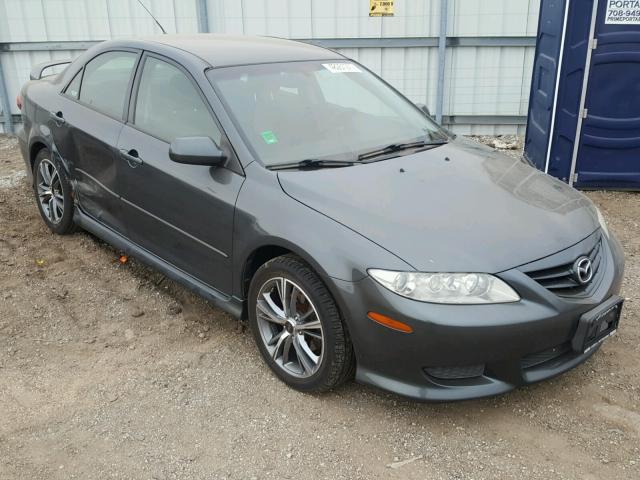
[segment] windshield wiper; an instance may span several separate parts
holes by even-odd
[[[330,168],[337,168],[355,165],[356,162],[347,160],[313,159],[306,159],[302,161],[271,165],[267,166],[268,169],[273,170],[298,169],[307,169]]]
[[[440,140],[438,141],[432,141],[428,142],[422,141],[403,143],[399,143],[391,144],[385,147],[361,154],[358,156],[358,160],[364,160],[404,150],[425,147],[433,147],[446,144],[447,140]]]

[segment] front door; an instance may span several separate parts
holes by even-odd
[[[585,110],[575,167],[576,179],[574,185],[578,187],[640,188],[640,0],[599,0],[595,29],[596,48],[592,51],[590,70],[584,106]]]
[[[129,237],[135,243],[185,272],[223,293],[230,293],[232,284],[232,241],[235,201],[245,177],[228,168],[180,164],[172,161],[169,156],[170,142],[179,137],[209,136],[231,157],[232,153],[202,94],[187,72],[171,62],[146,53],[135,84],[129,123],[123,128],[118,145],[121,155],[118,167],[122,181],[122,194]]]

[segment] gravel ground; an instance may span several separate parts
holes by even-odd
[[[584,365],[554,380],[526,388],[496,398],[452,404],[421,404],[353,383],[333,393],[317,396],[297,393],[276,380],[262,362],[250,336],[234,319],[134,260],[120,265],[117,251],[84,232],[65,237],[54,236],[44,227],[22,172],[22,162],[15,140],[0,136],[0,479],[94,479],[117,478],[146,479],[199,478],[213,479],[290,478],[490,479],[495,478],[577,479],[640,478],[640,391],[639,354],[640,197],[633,193],[592,192],[588,195],[600,206],[626,251],[627,267],[623,293],[627,299],[619,333]],[[516,139],[500,138],[509,147]],[[518,145],[508,153],[519,154]]]

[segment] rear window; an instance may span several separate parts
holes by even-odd
[[[117,51],[119,52],[108,52],[100,55],[89,62],[86,66],[79,94],[79,101],[101,112],[118,119],[122,118],[128,87],[137,58],[137,53]]]

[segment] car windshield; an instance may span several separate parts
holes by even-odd
[[[244,138],[260,161],[266,166],[294,163],[309,159],[358,160],[359,155],[386,147],[415,142],[440,143],[446,140],[446,134],[417,108],[375,76],[360,66],[348,61],[308,61],[219,68],[210,70],[208,76]]]

